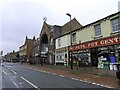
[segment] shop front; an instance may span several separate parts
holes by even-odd
[[[61,49],[57,49],[55,52],[55,65],[68,65],[68,54],[67,56],[68,49],[66,48],[59,48]]]
[[[91,63],[92,66],[102,69],[117,70],[116,62],[118,65],[120,62],[120,36],[111,36],[113,37],[109,37],[97,40],[90,41],[85,43],[79,44],[69,47],[68,46],[68,51],[71,52],[72,50],[72,56],[76,56],[78,60],[84,60],[90,63]]]

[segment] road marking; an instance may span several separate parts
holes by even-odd
[[[78,79],[74,78],[71,79],[76,80],[83,82],[90,83],[91,83],[91,84],[100,86],[110,88],[115,88],[113,87],[112,87],[100,84],[88,81],[85,81],[90,79],[91,78],[87,78],[83,80]],[[27,69],[32,69],[38,71],[46,73],[49,73],[53,75],[57,75],[58,74],[48,72],[43,70],[33,69],[34,68],[29,68]],[[91,75],[95,77],[92,78],[99,78],[100,76]],[[60,75],[58,76],[64,77],[66,76]]]
[[[17,88],[19,88],[17,84],[12,80],[14,79],[11,79],[14,84]]]
[[[22,79],[28,83],[35,88],[39,90],[42,90],[40,89],[35,85],[23,77],[21,77]]]
[[[66,76],[60,75],[58,76],[63,77],[64,77]]]
[[[58,74],[52,73],[50,74],[55,75],[56,75]]]
[[[93,82],[92,83],[92,84],[97,85],[97,83]]]
[[[8,74],[4,71],[2,72],[6,75]]]
[[[74,80],[75,80],[75,78],[71,78]]]
[[[15,74],[17,74],[14,70],[10,70]]]
[[[45,72],[49,74],[51,73],[49,72]]]
[[[78,80],[82,82],[84,81],[82,80]]]

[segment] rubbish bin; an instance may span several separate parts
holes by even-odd
[[[117,65],[113,65],[113,69],[115,70],[119,70],[117,68]]]
[[[110,70],[115,70],[113,68],[113,64],[110,64],[109,66]]]

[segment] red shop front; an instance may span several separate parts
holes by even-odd
[[[72,52],[72,56],[74,56],[74,54],[76,54],[75,56],[79,59],[82,55],[82,59],[84,54],[85,57],[87,57],[89,58],[85,58],[85,59],[89,59],[90,56],[90,59],[92,60],[90,60],[93,66],[98,66],[99,60],[99,59],[104,61],[105,62],[111,64],[109,63],[113,63],[120,62],[120,36],[111,36],[113,37],[101,38],[103,39],[94,40],[84,43],[71,46],[68,47],[69,55],[71,51]]]

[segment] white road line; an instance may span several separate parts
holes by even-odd
[[[10,70],[15,74],[17,74],[14,70]]]
[[[101,84],[93,82],[82,80],[74,78],[71,79],[76,80],[83,82],[90,83],[91,83],[91,84],[100,86],[108,88],[113,88],[115,87],[108,86]]]
[[[28,83],[35,88],[39,90],[42,90],[40,89],[35,85],[23,77],[21,77],[22,79]]]
[[[51,72],[45,72],[49,74]]]
[[[2,72],[6,75],[8,74],[4,71]]]
[[[60,75],[58,76],[63,77],[64,77],[66,76]]]
[[[19,88],[17,84],[12,80],[14,79],[11,79],[14,84],[17,88]]]
[[[92,83],[92,84],[97,85],[97,83],[93,82]]]
[[[73,80],[77,80],[83,82],[89,83],[100,86],[110,88],[114,88],[112,87],[103,85],[96,83],[88,81],[85,81],[90,79],[91,78],[87,78],[83,80],[75,79],[77,78],[72,78]],[[48,72],[43,70],[39,70],[31,68],[28,69],[31,69],[45,73],[49,73],[53,75],[57,75],[58,74]],[[94,76],[93,74],[94,78],[99,78],[101,76]],[[60,75],[58,76],[64,77],[66,76]]]
[[[75,78],[74,80],[79,81],[77,80],[80,80]]]
[[[52,73],[50,74],[55,75],[56,75],[58,74]]]

